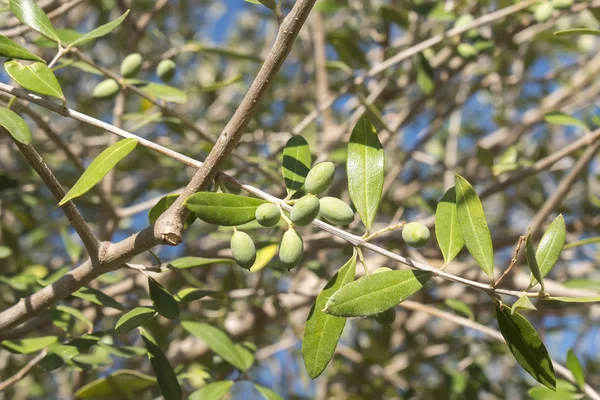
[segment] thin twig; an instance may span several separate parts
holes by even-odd
[[[48,351],[46,348],[37,355],[32,359],[22,368],[14,375],[2,382],[0,382],[0,393],[2,392],[22,379],[47,355]]]
[[[503,280],[505,276],[507,276],[517,262],[519,253],[523,242],[527,239],[527,236],[520,236],[517,244],[515,250],[514,257],[512,258],[510,263],[508,267],[493,285],[493,287],[497,287],[502,280]]]

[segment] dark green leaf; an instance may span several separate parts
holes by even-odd
[[[600,36],[600,30],[591,29],[585,28],[571,28],[573,29],[568,29],[554,32],[554,35],[559,36],[585,35],[591,35]]]
[[[125,307],[124,307],[113,298],[107,295],[100,290],[87,287],[82,287],[71,295],[78,297],[91,302],[92,303],[100,305],[104,307],[108,307],[116,309],[121,311],[125,311]]]
[[[180,313],[179,305],[173,296],[161,285],[157,281],[150,277],[148,277],[149,293],[155,309],[162,316],[169,319],[174,319],[178,317]]]
[[[188,332],[204,341],[211,350],[235,367],[242,371],[246,371],[246,363],[227,334],[226,334],[217,328],[207,324],[189,321],[182,321],[181,326]]]
[[[149,210],[148,217],[150,224],[154,224],[158,219],[175,201],[180,195],[174,194],[170,194],[160,199],[155,206],[154,206]],[[184,222],[184,229],[186,229],[196,220],[196,216],[190,213]]]
[[[4,107],[0,107],[0,126],[6,129],[11,136],[17,141],[24,144],[29,144],[31,141],[31,134],[28,126],[24,120],[18,115],[10,109]]]
[[[417,61],[416,65],[417,73],[417,83],[425,95],[429,95],[433,93],[435,86],[434,72],[429,62],[426,57],[419,53],[417,56]]]
[[[580,389],[584,391],[585,385],[585,376],[583,368],[577,356],[573,350],[569,348],[567,355],[567,360],[566,365],[573,375],[575,381]]]
[[[469,252],[487,275],[493,280],[494,256],[491,235],[486,221],[484,211],[480,200],[475,191],[468,181],[456,173],[455,182],[457,213],[461,234],[465,244]]]
[[[255,382],[254,386],[257,391],[262,395],[265,400],[283,400],[283,398],[273,391],[273,390],[257,384]]]
[[[326,314],[322,311],[325,307],[330,297],[343,286],[353,281],[355,276],[356,264],[356,254],[353,254],[352,258],[334,275],[320,293],[317,298],[308,316],[305,326],[302,348],[302,353],[307,372],[312,379],[316,378],[322,373],[333,356],[339,339],[343,331],[347,319]]]
[[[154,339],[149,334],[149,333],[142,329],[141,331],[143,340],[148,351],[148,356],[150,360],[152,368],[156,375],[161,392],[165,400],[179,400],[183,399],[182,390],[175,373],[167,358],[162,351],[157,345]]]
[[[548,353],[538,334],[534,328],[524,317],[517,313],[511,315],[510,308],[504,305],[501,307],[496,304],[496,314],[500,330],[511,352],[515,357],[517,361],[532,377],[545,386],[553,390],[556,388],[556,380],[552,362]]]
[[[442,253],[446,265],[452,261],[464,246],[464,242],[461,233],[457,215],[455,187],[451,187],[443,196],[437,206],[435,218],[435,232],[437,241]]]
[[[351,199],[363,223],[369,232],[375,218],[382,195],[384,179],[385,156],[383,147],[380,142],[375,129],[367,116],[363,115],[354,128],[352,132],[348,146],[347,164],[348,186]]]
[[[312,157],[308,143],[302,136],[296,135],[289,139],[283,151],[282,169],[282,173],[288,193],[289,195],[293,194],[302,187],[312,164]]]
[[[17,61],[13,60],[8,60],[4,65],[6,71],[10,77],[23,87],[27,89],[41,94],[59,98],[64,102],[65,98],[59,83],[51,70],[44,63],[38,62],[28,65],[24,65]]]
[[[540,272],[542,278],[550,272],[558,260],[564,246],[566,234],[566,229],[564,219],[561,213],[553,222],[552,222],[542,237],[538,246],[536,253],[536,257]],[[533,286],[538,282],[532,274],[530,282],[530,286]]]
[[[125,359],[132,358],[138,356],[144,355],[147,350],[141,347],[128,346],[118,347],[100,342],[99,346],[106,350],[109,354],[122,358],[127,358]]]
[[[80,37],[74,41],[69,45],[72,47],[84,44],[101,37],[107,35],[120,25],[127,16],[129,12],[128,9],[125,13],[115,20],[108,23],[100,26],[85,34]]]
[[[38,6],[35,0],[10,0],[10,8],[13,13],[21,22],[51,39],[52,39],[58,42],[59,40],[58,36],[55,31],[50,20],[43,10]]]
[[[37,61],[45,63],[43,59],[29,52],[28,50],[14,42],[8,38],[0,34],[0,56],[8,58],[33,61]]]
[[[202,298],[208,296],[212,297],[223,296],[220,292],[209,290],[196,289],[192,288],[187,288],[189,289],[184,289],[178,292],[177,296],[180,304],[185,304]]]
[[[131,138],[118,141],[102,152],[99,156],[95,158],[79,179],[59,203],[59,206],[86,193],[105,177],[116,165],[121,160],[127,156],[136,147],[138,143],[137,139]]]
[[[61,312],[66,313],[70,315],[84,323],[88,328],[88,333],[92,333],[94,327],[92,321],[85,317],[82,312],[72,307],[67,306],[63,305],[58,305],[54,308]]]
[[[26,354],[37,352],[45,348],[58,341],[58,336],[43,336],[45,337],[29,338],[18,340],[5,340],[0,343],[3,347],[11,351],[12,352]]]
[[[117,323],[115,327],[116,332],[120,334],[126,333],[138,327],[153,317],[157,313],[153,308],[145,307],[137,307],[121,316]]]
[[[80,353],[80,350],[76,347],[71,345],[67,345],[56,343],[48,347],[48,354],[42,359],[38,365],[42,370],[47,371],[52,371],[58,369],[64,365],[74,357]]]
[[[214,382],[206,385],[202,387],[194,392],[189,396],[188,400],[219,400],[228,393],[230,389],[233,385],[234,381],[229,380],[225,381]]]
[[[529,233],[526,240],[526,259],[530,269],[532,276],[540,283],[542,293],[544,290],[544,286],[541,273],[538,264],[536,256],[534,250],[532,242],[531,236]]]
[[[78,399],[85,398],[131,398],[136,393],[143,391],[156,385],[157,381],[154,377],[132,370],[117,370],[104,377],[98,379],[80,388],[73,396]]]
[[[382,312],[397,305],[420,290],[433,274],[425,271],[404,271],[389,271],[368,275],[346,285],[341,288],[331,296],[326,305],[324,312],[341,317],[371,316]]]
[[[188,256],[173,260],[168,264],[167,268],[181,269],[185,269],[200,266],[210,265],[217,264],[231,264],[236,262],[232,259],[224,258],[208,258],[196,257]]]
[[[210,223],[225,226],[232,226],[241,225],[254,220],[256,209],[262,204],[267,202],[260,199],[225,193],[201,192],[188,197],[185,202],[186,207],[204,221]]]

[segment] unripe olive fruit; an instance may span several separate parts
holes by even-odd
[[[290,213],[290,218],[292,222],[296,225],[301,226],[305,226],[309,224],[316,218],[319,213],[320,208],[320,204],[319,200],[315,195],[309,194],[297,200]]]
[[[330,185],[333,179],[335,170],[335,165],[331,162],[321,162],[312,168],[307,175],[304,185],[305,190],[309,193],[317,195],[325,191]]]
[[[94,89],[92,95],[95,99],[108,100],[114,98],[118,94],[120,90],[120,86],[118,82],[112,79],[106,79],[98,84]]]
[[[390,308],[390,309],[384,311],[380,313],[375,315],[373,318],[380,324],[384,326],[389,326],[395,321],[396,317],[396,313],[394,308]]]
[[[424,225],[420,223],[415,222],[411,222],[404,226],[402,233],[403,240],[410,246],[416,248],[420,248],[424,246],[428,240],[430,236],[430,232],[428,228]]]
[[[296,267],[301,262],[303,254],[303,241],[299,234],[294,229],[289,229],[284,234],[280,244],[279,255],[280,260],[287,269],[290,270]]]
[[[261,205],[256,209],[255,216],[258,223],[262,226],[267,227],[271,227],[277,225],[281,217],[281,213],[279,209],[275,204],[271,203],[266,203]]]
[[[324,219],[332,224],[344,226],[349,225],[354,219],[354,213],[351,207],[341,200],[334,197],[324,197],[320,199],[320,214]]]
[[[243,268],[250,269],[253,265],[256,259],[256,248],[254,243],[250,236],[244,232],[239,231],[235,231],[231,239],[230,245],[233,257],[237,264]]]
[[[392,269],[388,267],[380,267],[373,271],[373,274],[384,272],[388,272],[393,270]]]
[[[176,71],[176,65],[174,61],[167,59],[168,60],[163,60],[159,63],[157,67],[156,72],[158,76],[163,82],[168,83],[174,78]]]
[[[120,66],[120,74],[125,78],[132,78],[136,76],[140,72],[142,65],[143,59],[140,53],[134,53],[130,54],[124,58]]]

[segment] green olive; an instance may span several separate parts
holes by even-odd
[[[176,65],[174,61],[168,59],[166,60],[162,60],[158,65],[156,71],[158,76],[163,82],[168,83],[174,78],[176,71]]]
[[[280,209],[276,205],[272,203],[266,203],[261,205],[256,209],[255,216],[258,223],[262,226],[267,227],[271,227],[276,225],[280,221],[281,215]]]
[[[142,55],[138,53],[130,54],[124,58],[120,66],[120,74],[125,78],[134,78],[140,71],[142,66],[143,60]]]
[[[239,231],[235,231],[231,239],[230,245],[233,257],[237,264],[243,268],[250,269],[253,265],[256,259],[256,248],[254,243],[250,236],[244,232]]]
[[[334,197],[324,197],[320,199],[320,215],[327,221],[335,225],[345,226],[350,224],[354,219],[354,213],[351,207],[341,200]]]
[[[309,224],[316,218],[319,213],[320,208],[320,204],[319,200],[316,196],[309,194],[299,199],[292,208],[290,214],[290,218],[292,222],[296,225],[301,226],[305,226]]]
[[[428,228],[424,225],[420,223],[416,222],[411,222],[404,226],[402,232],[402,236],[404,241],[410,246],[416,248],[420,248],[424,246],[427,242],[430,236],[430,232]]]
[[[304,248],[303,247],[303,241],[299,234],[295,230],[289,229],[284,234],[280,244],[279,255],[280,260],[287,269],[290,270],[296,267],[302,260]]]
[[[94,98],[104,100],[109,100],[113,98],[118,94],[120,90],[120,86],[117,81],[112,79],[108,79],[99,83],[94,89],[92,95]]]
[[[304,185],[306,192],[317,195],[325,191],[330,185],[334,177],[335,165],[331,162],[321,162],[313,167],[309,172],[306,178]]]

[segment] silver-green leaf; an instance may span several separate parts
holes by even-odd
[[[442,253],[446,265],[452,261],[464,246],[464,241],[462,237],[457,214],[455,187],[451,187],[442,197],[436,209],[435,220],[435,232],[437,241]]]

